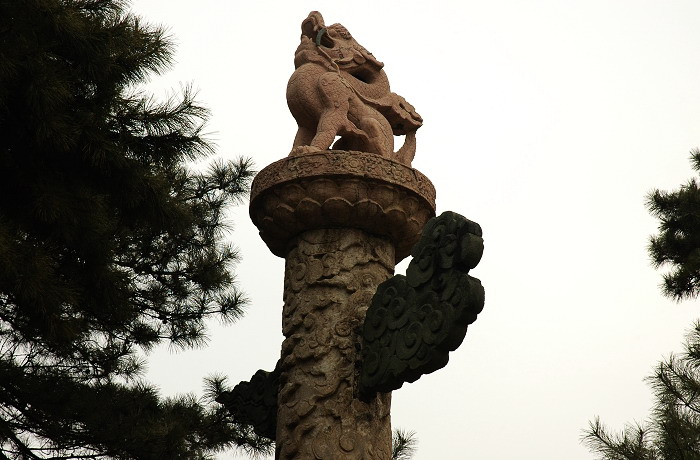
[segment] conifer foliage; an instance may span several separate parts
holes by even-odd
[[[656,190],[649,195],[647,204],[650,210],[660,220],[659,234],[651,238],[649,248],[650,255],[657,266],[669,266],[670,270],[664,277],[663,291],[667,295],[677,300],[697,297],[700,292],[700,190],[697,178],[692,178],[677,191],[667,192]],[[700,150],[695,149],[691,154],[691,162],[694,170],[700,174]]]
[[[140,91],[138,85],[167,68],[172,58],[172,47],[162,30],[145,24],[125,11],[127,4],[118,0],[0,0],[0,458],[122,458],[155,459],[202,458],[221,448],[238,444],[262,448],[246,429],[228,423],[224,411],[188,396],[165,400],[138,378],[142,364],[135,353],[166,340],[178,347],[198,346],[205,338],[205,320],[212,317],[230,321],[240,317],[245,300],[235,286],[230,268],[237,258],[235,250],[223,240],[225,208],[245,195],[252,173],[249,160],[214,163],[207,173],[197,173],[186,166],[212,152],[212,146],[200,135],[207,112],[195,103],[191,91],[184,89],[182,96],[160,104]]]
[[[648,423],[627,426],[623,432],[618,434],[612,433],[597,418],[591,423],[584,437],[585,441],[598,458],[605,460],[700,460],[700,324],[698,322],[688,336],[683,354],[672,356],[657,366],[653,375],[647,379],[654,391],[655,403]]]
[[[700,323],[696,323],[692,331],[688,334],[683,354],[671,356],[656,367],[654,374],[646,379],[653,389],[655,402],[648,422],[629,426],[621,433],[611,433],[597,417],[589,426],[584,435],[584,441],[599,458],[605,460],[700,460]],[[652,237],[648,249],[656,266],[669,265],[670,271],[664,276],[663,293],[676,300],[696,297],[700,291],[700,192],[697,181],[693,178],[675,192],[653,191],[648,198],[648,208],[660,221],[658,235]],[[690,159],[696,172],[700,172],[700,151],[694,150]]]

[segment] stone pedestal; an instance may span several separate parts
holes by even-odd
[[[272,164],[258,174],[252,187],[250,214],[263,239],[273,253],[286,259],[282,328],[285,338],[282,349],[276,440],[278,459],[367,459],[390,460],[391,454],[390,393],[381,393],[366,402],[357,398],[361,351],[360,334],[366,311],[378,285],[392,275],[395,263],[406,257],[419,238],[424,225],[435,213],[435,189],[426,177],[412,168],[377,155],[357,152],[324,151],[284,159]]]

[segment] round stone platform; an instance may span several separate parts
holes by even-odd
[[[285,258],[296,237],[306,231],[327,228],[356,228],[376,236],[388,238],[396,249],[396,263],[408,256],[413,245],[418,241],[422,229],[426,222],[435,215],[435,189],[427,177],[418,171],[400,163],[369,153],[330,150],[284,158],[264,168],[254,179],[251,192],[250,215],[261,236],[273,254]]]

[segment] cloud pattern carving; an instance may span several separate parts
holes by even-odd
[[[240,382],[230,391],[222,391],[215,400],[226,407],[236,423],[252,426],[254,431],[258,435],[274,440],[276,431],[277,419],[277,410],[280,372],[278,364],[272,372],[258,370],[249,381]]]
[[[362,365],[360,380],[360,393],[368,398],[377,392],[387,392],[400,388],[404,382],[413,382],[423,375],[444,367],[448,361],[448,353],[456,349],[463,341],[469,324],[473,323],[484,307],[484,290],[479,280],[467,274],[477,265],[483,253],[482,231],[479,225],[456,213],[448,211],[429,221],[424,228],[420,239],[411,252],[413,257],[405,275],[397,275],[380,284],[368,310],[363,329]]]

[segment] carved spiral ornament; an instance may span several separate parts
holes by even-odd
[[[448,353],[456,349],[463,341],[469,324],[473,323],[484,307],[484,290],[479,280],[468,275],[469,270],[477,265],[483,253],[482,231],[479,225],[454,212],[447,212],[430,220],[423,230],[420,240],[412,252],[413,257],[405,276],[397,275],[380,284],[367,312],[363,330],[362,365],[359,390],[367,397],[377,392],[387,392],[400,388],[404,382],[413,382],[423,375],[444,367],[448,361]]]

